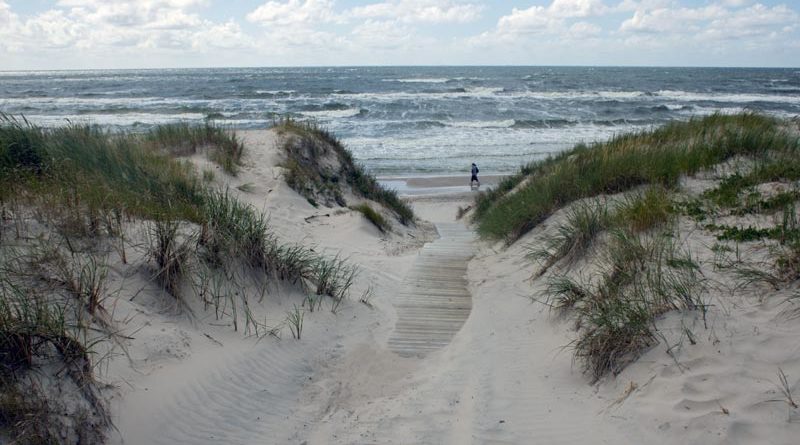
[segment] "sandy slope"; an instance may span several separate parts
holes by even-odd
[[[338,407],[320,421],[310,436],[310,443],[626,443],[621,435],[604,423],[597,412],[607,405],[579,373],[570,371],[570,355],[559,351],[565,343],[564,334],[530,303],[527,293],[528,264],[520,260],[519,252],[512,250],[499,255],[484,247],[467,271],[472,293],[471,315],[449,345],[422,358],[399,359],[383,352],[384,346],[377,343],[375,356],[346,361],[342,366],[330,369],[326,379],[332,387],[352,374],[353,370],[365,365],[362,360],[387,363],[378,368],[389,368],[393,362],[402,366],[402,372],[396,370],[389,380],[374,374],[363,384],[378,391],[361,390],[356,396],[331,391],[332,405]],[[421,214],[439,223],[451,221],[458,203],[417,202]]]
[[[574,336],[570,322],[556,319],[540,304],[529,299],[542,290],[542,280],[530,281],[533,265],[525,258],[526,248],[561,217],[559,213],[510,248],[472,241],[470,229],[454,219],[458,207],[470,203],[470,193],[414,199],[415,212],[440,227],[444,236],[434,241],[431,224],[413,230],[397,226],[398,233],[383,236],[357,213],[315,209],[282,183],[274,138],[267,132],[245,133],[249,164],[235,180],[217,173],[217,181],[235,187],[249,183],[250,192],[236,193],[269,214],[280,237],[317,245],[319,249],[344,255],[362,268],[351,299],[336,315],[326,309],[307,314],[303,340],[293,340],[284,328],[282,340],[269,337],[257,341],[218,323],[200,307],[195,321],[121,302],[115,317],[122,319],[147,310],[146,316],[134,316],[125,327],[136,339],[127,346],[132,360],[113,358],[106,378],[120,386],[114,413],[119,432],[111,440],[117,443],[267,444],[276,443],[452,443],[632,444],[649,443],[795,443],[800,434],[799,412],[776,400],[777,367],[783,368],[800,395],[799,322],[780,319],[777,298],[763,301],[753,297],[765,289],[718,291],[709,329],[695,326],[699,344],[682,348],[676,362],[660,345],[617,377],[592,386],[573,363],[568,345]],[[292,288],[272,286],[257,313],[277,326],[301,296]],[[408,305],[438,288],[442,301],[429,311]],[[426,332],[435,337],[425,348],[391,347]],[[661,326],[667,334],[680,332],[680,317],[666,317]],[[373,289],[369,307],[354,300],[369,288]],[[446,319],[440,331],[431,325]]]

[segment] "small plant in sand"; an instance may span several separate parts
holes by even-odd
[[[359,298],[359,302],[371,308],[373,308],[372,302],[371,301],[374,295],[374,288],[370,285],[369,285]]]
[[[794,409],[798,409],[798,404],[793,398],[791,386],[788,381],[788,378],[782,369],[779,368],[778,373],[778,378],[779,382],[777,386],[779,390],[783,396],[783,399],[773,399],[767,402],[784,402],[790,407]]]
[[[456,217],[457,220],[461,220],[472,208],[471,204],[466,206],[460,206],[457,208]]]
[[[378,212],[374,209],[367,203],[364,203],[350,208],[359,212],[369,221],[375,226],[382,232],[386,232],[391,230],[391,224]]]
[[[333,258],[320,258],[315,262],[314,275],[314,280],[316,283],[316,294],[329,296],[335,299],[343,299],[347,294],[355,279],[358,270],[337,255]]]
[[[182,302],[180,289],[182,280],[187,270],[187,265],[190,253],[190,239],[181,239],[180,224],[175,221],[154,221],[150,229],[151,241],[150,254],[156,265],[155,278],[168,293],[174,297],[177,302]]]
[[[300,340],[302,335],[304,316],[304,310],[296,305],[294,305],[293,310],[287,312],[287,321],[292,335],[294,339]]]
[[[107,266],[101,262],[93,255],[89,255],[85,260],[77,259],[73,256],[75,268],[75,273],[72,278],[69,285],[69,290],[80,300],[85,302],[86,308],[89,314],[94,315],[101,305],[107,276]]]

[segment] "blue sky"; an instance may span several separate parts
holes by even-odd
[[[0,0],[0,70],[55,69],[338,65],[486,65],[654,65],[677,66],[798,66],[800,62],[800,6],[796,1],[754,0],[537,0],[531,1],[439,0]]]

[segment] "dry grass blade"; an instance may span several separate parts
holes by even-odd
[[[777,374],[778,376],[779,382],[777,386],[780,391],[784,397],[783,399],[777,399],[769,400],[769,402],[784,402],[792,408],[797,409],[799,404],[793,399],[791,387],[789,383],[786,375],[780,367]]]

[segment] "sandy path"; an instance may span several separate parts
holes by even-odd
[[[475,253],[473,232],[460,223],[438,223],[437,228],[440,238],[422,248],[393,303],[397,310],[398,320],[388,342],[390,350],[404,356],[423,356],[430,352],[448,344],[460,329],[470,313],[472,305],[465,276],[468,263]]]
[[[322,383],[331,409],[304,434],[309,444],[340,443],[434,443],[438,444],[531,443],[556,444],[593,443],[630,444],[601,412],[613,401],[600,397],[577,370],[571,373],[571,354],[562,350],[566,342],[561,326],[548,322],[548,314],[536,311],[528,298],[529,263],[519,251],[505,251],[499,259],[495,251],[480,247],[474,241],[474,233],[453,220],[457,204],[417,201],[414,209],[436,224],[442,237],[423,248],[393,302],[397,308],[397,323],[384,347],[380,341],[367,348],[345,355],[340,363],[327,370]]]

